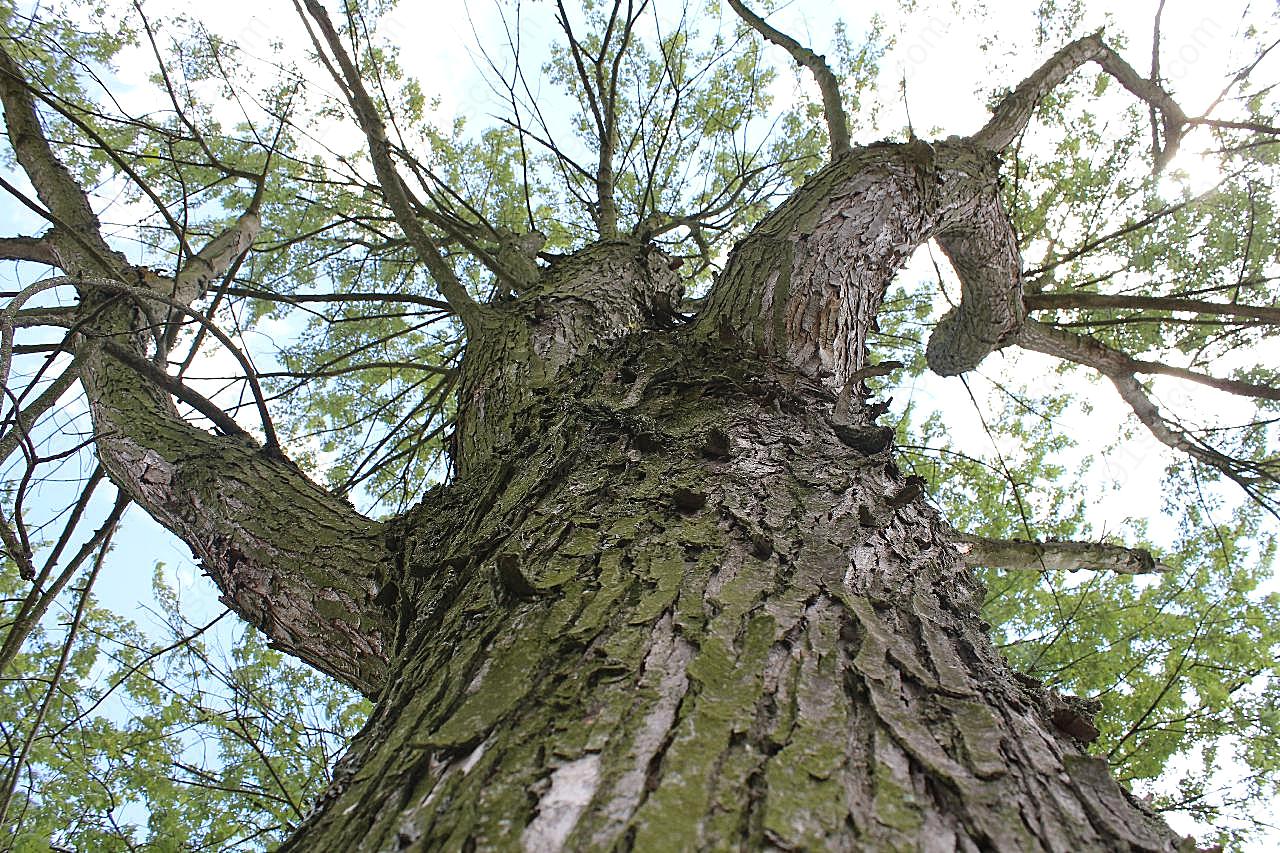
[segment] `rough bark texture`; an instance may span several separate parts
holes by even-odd
[[[977,612],[982,593],[947,543],[942,522],[892,465],[888,446],[852,448],[850,429],[832,421],[835,397],[820,384],[778,367],[744,362],[735,349],[654,339],[596,360],[557,395],[534,403],[517,417],[526,426],[509,454],[469,482],[431,496],[430,509],[402,520],[405,582],[397,676],[347,757],[324,806],[287,850],[584,849],[1154,850],[1174,849],[1171,834],[1143,813],[1063,729],[1087,724],[1038,686],[1015,678],[988,642]]]
[[[184,299],[194,299],[206,272],[201,257],[195,274],[154,281],[138,273],[137,297],[96,288],[87,281],[104,273],[101,265],[77,259],[57,230],[51,236],[62,268],[85,277],[79,309],[83,321],[74,341],[81,381],[90,405],[99,458],[112,480],[160,523],[184,539],[223,593],[222,600],[266,633],[275,645],[372,696],[383,686],[393,624],[377,599],[391,560],[380,526],[311,482],[277,451],[242,436],[216,436],[183,422],[168,394],[146,381],[114,353],[123,351],[138,360],[163,351],[164,314],[144,294],[176,290],[185,282],[196,282]]]
[[[945,233],[968,285],[1018,296],[1018,265],[1008,226],[993,200],[995,162],[961,142],[865,148],[827,168],[737,247],[698,322],[678,329],[632,334],[667,287],[655,254],[618,244],[596,246],[548,271],[541,295],[503,308],[468,355],[459,453],[464,476],[392,526],[392,549],[402,554],[396,592],[399,618],[392,679],[313,816],[285,849],[310,851],[476,849],[1173,850],[1177,840],[1112,781],[1103,760],[1085,755],[1079,742],[1096,736],[1087,710],[1011,673],[989,642],[977,609],[982,594],[915,479],[902,477],[891,460],[891,431],[875,424],[856,380],[868,362],[864,340],[891,275],[917,244]],[[552,296],[564,288],[596,298]]]
[[[876,424],[859,380],[873,366],[865,344],[889,279],[916,247],[936,236],[960,274],[965,296],[928,343],[929,364],[940,373],[959,372],[1020,335],[1025,324],[1017,243],[998,200],[996,152],[1041,92],[1082,61],[1118,62],[1095,37],[1059,53],[1009,99],[976,140],[867,146],[835,160],[740,242],[696,321],[672,328],[679,283],[666,259],[648,246],[615,240],[596,244],[524,280],[517,298],[479,307],[445,274],[436,277],[468,330],[455,455],[460,477],[403,518],[376,524],[309,482],[273,448],[237,435],[214,436],[181,422],[168,393],[141,380],[130,364],[163,359],[169,310],[185,306],[253,239],[253,211],[168,280],[131,266],[105,243],[88,199],[50,150],[18,68],[0,47],[0,94],[11,144],[54,222],[39,251],[82,283],[75,347],[104,469],[127,494],[192,545],[231,604],[285,649],[378,698],[372,717],[336,770],[333,786],[285,848],[300,851],[512,849],[1115,850],[1174,851],[1177,838],[1131,799],[1079,744],[1096,736],[1087,708],[1012,673],[989,643],[977,609],[981,593],[915,478],[902,478],[892,462],[891,430]],[[356,104],[381,175],[390,169],[386,141],[364,95]],[[391,169],[384,188],[404,208],[404,190]],[[433,249],[419,224],[409,236]]]

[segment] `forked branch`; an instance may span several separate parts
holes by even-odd
[[[1111,380],[1121,397],[1156,439],[1167,446],[1223,473],[1269,508],[1273,506],[1259,489],[1277,481],[1276,462],[1254,462],[1227,455],[1198,440],[1163,415],[1137,378],[1137,374],[1161,374],[1172,375],[1232,393],[1268,399],[1280,399],[1280,389],[1234,380],[1223,380],[1186,369],[1135,359],[1094,339],[1028,320],[1024,324],[1017,342],[1019,346],[1071,361],[1094,369]]]
[[[977,144],[994,152],[1001,151],[1011,144],[1026,127],[1038,103],[1071,74],[1087,62],[1093,61],[1134,95],[1159,112],[1163,127],[1163,142],[1157,140],[1154,153],[1156,170],[1161,169],[1175,154],[1182,134],[1189,123],[1188,117],[1172,97],[1156,83],[1145,78],[1105,43],[1100,31],[1067,44],[1003,99],[986,125],[971,138]]]
[[[250,247],[261,223],[252,207],[227,230],[192,255],[179,274],[170,278],[132,264],[105,241],[87,193],[55,153],[43,130],[35,101],[16,61],[0,46],[0,93],[6,130],[17,157],[41,202],[29,204],[55,225],[46,235],[49,262],[67,275],[48,277],[17,294],[0,318],[0,374],[7,374],[9,345],[23,300],[61,284],[77,288],[80,298],[66,345],[75,355],[74,368],[13,419],[17,427],[0,438],[0,445],[19,448],[25,421],[78,377],[88,399],[97,453],[104,469],[126,496],[187,542],[221,589],[226,603],[261,629],[281,648],[370,695],[382,687],[395,621],[378,595],[380,573],[390,559],[380,524],[361,516],[348,504],[312,483],[277,450],[262,396],[251,375],[268,445],[261,448],[224,414],[169,375],[153,359],[163,351],[165,308],[191,316],[235,353],[233,341],[190,305],[214,279],[225,275]],[[216,436],[181,419],[171,396],[190,402],[232,436]],[[252,375],[252,364],[240,353],[241,365]],[[24,542],[5,542],[6,548],[23,550]],[[17,539],[22,539],[22,522],[15,517]]]

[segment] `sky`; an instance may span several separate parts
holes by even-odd
[[[907,123],[907,106],[918,134],[933,136],[971,133],[985,122],[987,92],[994,85],[1013,85],[1062,42],[1051,35],[1043,48],[1029,44],[1035,3],[991,0],[981,21],[953,13],[943,4],[911,4],[913,12],[894,6],[884,13],[886,30],[896,43],[881,63],[881,111],[860,142],[900,133]],[[438,103],[436,113],[443,125],[463,114],[479,125],[502,108],[485,76],[477,43],[501,43],[502,22],[492,3],[405,2],[382,19],[378,34],[403,46],[402,65]],[[1188,112],[1196,115],[1220,90],[1223,70],[1240,66],[1244,51],[1241,25],[1252,6],[1240,0],[1169,0],[1163,22],[1163,74]],[[182,589],[193,622],[202,622],[221,611],[211,585],[200,577],[187,548],[135,508],[118,538],[99,589],[105,602],[124,613],[134,613],[156,561],[165,563],[167,576]],[[276,62],[305,64],[307,41],[290,3],[280,0],[222,0],[218,2],[151,2],[145,5],[150,14],[188,12],[240,46],[267,74]],[[1101,475],[1114,483],[1091,507],[1091,517],[1100,533],[1117,530],[1136,508],[1158,507],[1159,481],[1171,456],[1143,430],[1130,442],[1101,458]],[[866,3],[782,2],[769,22],[822,52],[829,49],[836,16],[844,18],[854,38],[867,26]],[[1090,4],[1085,31],[1106,25],[1109,37],[1123,42],[1122,52],[1140,70],[1150,61],[1152,2]],[[929,376],[899,392],[899,407],[910,400],[953,413],[956,434],[977,441],[986,440],[961,384]],[[126,107],[144,109],[167,107],[147,82],[154,69],[149,54],[139,50],[123,56],[116,70]],[[1110,438],[1126,421],[1107,387],[1088,391],[1096,410],[1071,412],[1063,427],[1083,436]],[[549,16],[549,3],[528,3],[521,31],[525,57],[535,60],[558,34]],[[0,203],[0,227],[30,234],[36,229],[22,213]],[[1177,164],[1197,181],[1209,181],[1213,175],[1195,158],[1190,140]],[[1034,354],[1018,352],[1019,369],[1048,372],[1051,361]],[[922,252],[903,275],[933,278],[932,265]],[[780,101],[795,97],[793,78],[783,74],[775,93]],[[1156,514],[1151,520],[1156,538],[1172,536],[1171,521]],[[216,357],[204,367],[209,373],[229,372],[227,358]],[[331,90],[320,71],[312,68],[308,77]],[[350,142],[349,129],[327,131]],[[263,329],[265,334],[289,333],[284,327]],[[496,52],[490,55],[501,68],[506,60]],[[905,79],[905,98],[897,93]]]

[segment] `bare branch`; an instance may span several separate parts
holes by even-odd
[[[1232,394],[1263,399],[1280,400],[1280,390],[1271,386],[1215,377],[1192,370],[1158,362],[1134,358],[1125,353],[1111,348],[1091,337],[1077,334],[1027,319],[1017,343],[1021,346],[1094,368],[1110,378],[1136,374],[1174,376]]]
[[[1144,549],[1119,546],[1101,542],[1002,540],[956,532],[953,543],[967,566],[1013,570],[1048,571],[1077,571],[1081,570],[1110,571],[1120,574],[1146,574],[1172,571],[1170,567],[1156,561],[1150,552]]]
[[[842,103],[839,80],[831,70],[824,56],[817,54],[794,39],[771,26],[762,18],[756,15],[739,0],[729,0],[729,4],[740,17],[767,40],[785,49],[797,63],[809,69],[820,89],[828,131],[832,160],[850,151],[850,136],[848,119]]]
[[[1165,417],[1136,378],[1134,373],[1167,373],[1225,390],[1232,390],[1231,386],[1248,386],[1250,395],[1277,399],[1277,389],[1210,377],[1187,370],[1136,360],[1095,340],[1028,320],[1024,324],[1017,342],[1020,346],[1094,368],[1111,380],[1120,395],[1156,439],[1167,446],[1223,473],[1275,513],[1274,507],[1258,489],[1263,482],[1274,483],[1277,478],[1273,463],[1255,462],[1226,455],[1197,440]]]
[[[1173,157],[1188,119],[1181,107],[1155,82],[1144,78],[1126,61],[1103,42],[1102,31],[1067,44],[1001,101],[987,125],[972,137],[975,143],[997,153],[1013,142],[1026,126],[1040,100],[1086,62],[1093,61],[1137,97],[1162,113],[1164,138],[1162,147],[1157,140],[1153,152],[1157,172]]]
[[[56,259],[51,245],[43,238],[18,236],[6,238],[0,238],[0,259],[6,260],[27,261],[52,265],[56,265]]]
[[[199,252],[195,254],[175,277],[172,296],[180,302],[188,305],[203,295],[212,280],[222,277],[235,262],[249,250],[261,228],[261,218],[256,210],[256,197],[249,210],[240,216],[232,226],[206,244]]]
[[[1028,310],[1056,310],[1108,308],[1127,310],[1162,310],[1242,318],[1280,325],[1280,308],[1169,297],[1150,297],[1068,292],[1029,294],[1023,299]]]

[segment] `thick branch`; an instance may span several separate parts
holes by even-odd
[[[785,49],[797,63],[809,69],[818,85],[821,93],[833,160],[850,151],[850,136],[848,119],[842,103],[839,80],[829,67],[824,56],[817,54],[794,39],[771,26],[762,18],[756,15],[739,0],[729,0],[729,4],[740,17],[767,40]]]
[[[156,304],[195,315],[188,303],[250,246],[260,225],[253,210],[202,249],[177,279],[131,266],[105,243],[85,194],[55,155],[44,136],[32,101],[13,61],[0,50],[0,88],[7,130],[27,175],[56,223],[47,238],[55,264],[69,275],[25,288],[6,308],[1,324],[7,342],[18,306],[37,290],[64,284],[75,285],[82,296],[71,344],[92,416],[99,460],[122,491],[188,544],[221,589],[226,603],[260,628],[282,649],[368,694],[379,690],[383,682],[394,629],[392,616],[377,597],[391,561],[380,524],[360,516],[352,507],[314,484],[270,446],[261,449],[251,439],[214,436],[181,420],[168,392],[180,393],[206,410],[209,406],[147,370],[163,388],[141,377],[134,367],[149,359],[158,345]],[[233,343],[222,332],[210,328],[226,344]],[[224,415],[223,428],[234,429]]]
[[[20,236],[5,238],[0,238],[0,259],[6,260],[27,261],[52,265],[55,261],[50,243],[43,238],[37,238]]]
[[[997,153],[1012,143],[1027,125],[1039,101],[1081,66],[1090,61],[1095,62],[1129,91],[1162,113],[1165,137],[1163,147],[1154,151],[1157,170],[1176,154],[1177,143],[1189,119],[1176,102],[1157,84],[1144,78],[1132,66],[1105,44],[1100,31],[1067,44],[1001,101],[988,123],[972,138],[975,143]]]
[[[336,81],[347,94],[359,125],[368,142],[371,160],[383,194],[405,236],[440,288],[442,295],[470,330],[478,329],[482,309],[472,298],[443,257],[438,247],[419,222],[407,188],[394,165],[384,123],[365,87],[361,76],[324,7],[315,0],[305,0],[306,10],[316,23],[338,66],[330,69],[336,75]],[[322,45],[316,40],[315,48],[323,55]]]
[[[19,67],[5,47],[0,43],[0,100],[3,104],[6,131],[16,157],[59,230],[76,243],[78,248],[114,273],[126,267],[123,256],[111,250],[101,236],[100,223],[89,202],[86,194],[63,164],[53,153],[45,137],[29,87]]]
[[[960,366],[1010,340],[1021,317],[1018,257],[1010,223],[997,202],[995,158],[967,141],[955,138],[932,145],[918,139],[908,144],[860,147],[821,170],[738,244],[699,313],[698,324],[705,334],[763,352],[778,353],[801,371],[824,380],[837,392],[866,361],[866,342],[887,283],[916,247],[936,235],[947,244],[975,306],[954,329],[955,348],[948,346],[946,328],[937,346],[942,366]]]
[[[1127,310],[1162,310],[1235,317],[1280,325],[1280,308],[1169,297],[1150,297],[1069,292],[1051,292],[1026,295],[1024,302],[1028,310],[1097,309],[1108,308]]]
[[[989,354],[1017,337],[1025,317],[1020,255],[1016,235],[996,191],[992,190],[962,218],[937,235],[937,242],[946,254],[962,285],[961,303],[942,317],[928,339],[926,355],[929,368],[941,376],[958,375],[973,369]]]
[[[967,566],[1013,570],[1050,571],[1074,571],[1083,570],[1110,571],[1120,574],[1141,574],[1171,571],[1170,567],[1156,561],[1148,550],[1136,548],[1128,548],[1101,542],[1004,540],[960,533],[956,533],[953,543]]]

